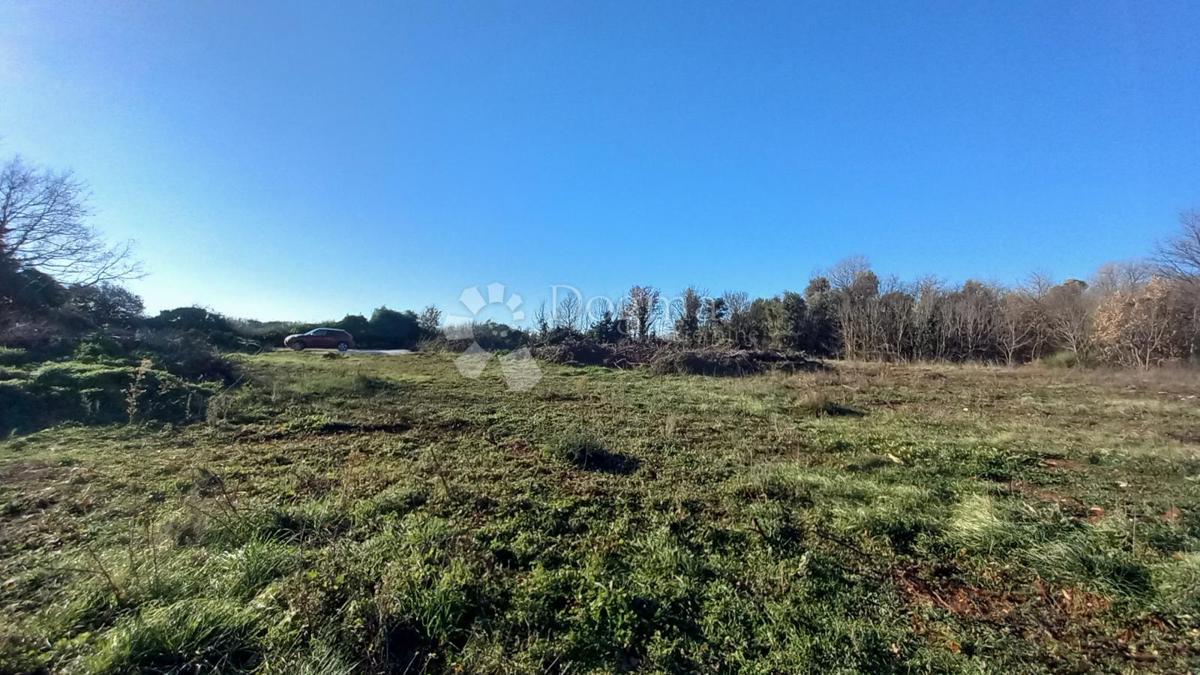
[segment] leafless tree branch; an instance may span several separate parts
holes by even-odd
[[[1175,237],[1160,243],[1153,257],[1160,275],[1175,279],[1196,281],[1200,279],[1200,209],[1182,212],[1179,219],[1181,230]]]
[[[38,269],[66,284],[88,286],[137,278],[143,275],[140,266],[131,254],[131,242],[108,246],[97,231],[85,222],[91,213],[87,206],[88,194],[85,185],[69,172],[57,173],[32,166],[15,156],[0,169],[0,260],[7,260],[19,266]]]

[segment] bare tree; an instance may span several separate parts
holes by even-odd
[[[996,330],[999,349],[1010,367],[1015,365],[1019,355],[1033,347],[1037,339],[1039,316],[1036,299],[1021,288],[1004,293],[999,303]]]
[[[993,355],[996,335],[996,321],[1000,313],[997,290],[979,281],[967,280],[961,288],[950,295],[951,305],[951,325],[954,331],[954,339],[958,349],[957,357],[965,360],[976,359],[986,359]]]
[[[913,340],[916,297],[913,289],[891,276],[886,282],[879,299],[879,334],[880,340],[879,349],[881,356],[890,360],[902,360],[908,357]]]
[[[848,359],[878,357],[880,341],[879,337],[880,315],[879,290],[880,283],[876,274],[868,268],[861,266],[866,264],[865,259],[846,259],[830,271],[830,277],[838,299],[836,310],[838,328],[842,341],[842,356]],[[851,270],[856,276],[846,283]]]
[[[1034,272],[1027,277],[1020,290],[1032,300],[1032,313],[1029,318],[1033,325],[1034,331],[1030,348],[1030,359],[1037,359],[1044,356],[1048,348],[1052,346],[1053,337],[1048,314],[1049,305],[1047,297],[1056,284],[1049,274],[1042,272]]]
[[[539,304],[537,308],[534,312],[534,324],[537,332],[541,335],[545,335],[550,329],[546,306],[546,303],[543,299]]]
[[[744,343],[744,336],[748,329],[748,315],[751,304],[751,300],[746,292],[738,291],[725,291],[721,297],[726,309],[727,319],[722,329],[722,339],[734,345],[740,345]]]
[[[554,328],[566,328],[580,330],[584,327],[584,310],[578,296],[569,293],[553,307],[552,323]]]
[[[1051,274],[1043,271],[1035,271],[1028,276],[1024,282],[1023,286],[1031,296],[1037,299],[1044,298],[1056,284]]]
[[[0,169],[0,261],[7,261],[21,267],[38,269],[66,284],[86,286],[135,278],[141,275],[140,267],[132,258],[129,242],[109,247],[96,231],[85,222],[89,214],[86,186],[70,173],[56,173],[30,166],[16,156]]]
[[[1200,279],[1200,210],[1190,210],[1182,213],[1179,218],[1181,229],[1179,234],[1159,245],[1153,259],[1161,275],[1171,278],[1196,281]]]
[[[825,276],[831,284],[834,290],[845,290],[849,288],[863,275],[872,271],[868,259],[863,256],[851,256],[841,260],[828,270]]]
[[[627,318],[631,319],[638,339],[645,340],[649,337],[651,327],[657,315],[659,308],[660,292],[655,288],[648,286],[635,286],[630,289],[628,301],[625,307]]]
[[[750,300],[747,293],[740,291],[725,291],[721,296],[730,317],[744,314],[748,309],[750,304]]]
[[[940,320],[943,315],[943,307],[948,304],[946,299],[947,293],[943,282],[934,276],[924,276],[914,283],[916,301],[913,309],[915,357],[936,360],[944,359],[947,353],[949,336]]]
[[[1093,278],[1091,289],[1102,298],[1117,293],[1132,293],[1140,288],[1150,281],[1155,270],[1149,265],[1138,260],[1106,263],[1099,268]]]
[[[1075,279],[1070,279],[1048,291],[1042,302],[1045,309],[1045,316],[1049,333],[1057,344],[1058,348],[1065,349],[1080,358],[1086,357],[1090,349],[1092,338],[1092,318],[1094,307],[1094,296],[1087,292],[1088,286],[1085,282]]]

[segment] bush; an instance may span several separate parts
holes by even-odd
[[[668,348],[660,350],[649,363],[653,371],[660,374],[692,374],[714,376],[741,376],[763,372],[767,370],[800,371],[814,371],[822,367],[819,362],[812,361],[797,353],[760,350],[733,350],[716,348],[696,349],[677,349]]]
[[[488,321],[473,325],[472,329],[474,341],[486,350],[491,351],[513,350],[527,345],[530,341],[528,334],[521,330],[504,324]]]
[[[598,343],[592,340],[577,339],[542,345],[535,348],[534,352],[537,357],[551,362],[569,365],[585,366],[590,365],[610,366],[614,365],[615,352],[611,346]]]
[[[102,283],[92,286],[72,286],[67,291],[67,306],[92,326],[131,326],[141,318],[144,308],[142,299],[128,290],[118,285],[110,283]]]
[[[595,438],[584,434],[573,434],[562,439],[551,447],[550,454],[558,460],[577,465],[585,465],[589,459],[597,457],[607,452],[607,449],[602,442]]]
[[[0,381],[0,433],[6,434],[21,427],[22,423],[28,420],[32,420],[37,414],[38,400],[22,381]]]
[[[622,341],[627,335],[627,324],[625,319],[617,319],[611,311],[606,310],[600,318],[587,331],[588,337],[602,343],[616,343]]]
[[[820,417],[829,416],[844,416],[857,417],[866,414],[859,410],[842,404],[833,400],[823,393],[818,392],[806,396],[799,401],[797,409],[801,412]]]
[[[553,345],[570,342],[577,342],[584,339],[584,335],[574,328],[567,326],[560,326],[549,330],[537,340],[539,344],[548,345]]]
[[[218,381],[228,381],[233,378],[234,372],[232,364],[215,350],[214,346],[201,335],[189,331],[160,330],[156,331],[139,331],[138,338],[142,355],[151,357],[155,362],[161,364],[168,372],[187,379]]]
[[[416,346],[416,351],[427,352],[442,352],[449,351],[451,347],[450,342],[441,334],[421,339]]]
[[[159,332],[169,335],[187,334],[216,348],[228,351],[256,352],[261,348],[258,340],[246,337],[238,333],[227,318],[217,313],[198,307],[185,307],[161,312],[158,316],[143,322],[144,328],[151,330],[139,332],[153,334]]]
[[[32,372],[27,380],[0,380],[0,433],[9,433],[15,430],[26,432],[64,422],[110,423],[130,419],[142,421],[181,422],[200,416],[207,400],[216,390],[215,385],[196,385],[144,362],[140,366],[75,362],[47,363]]]
[[[18,319],[9,321],[8,325],[0,327],[0,346],[25,351],[32,357],[49,357],[70,353],[77,341],[77,332],[44,318]],[[12,317],[5,317],[7,322]]]
[[[0,367],[0,380],[22,380],[28,378],[28,373],[22,370],[1,366]]]
[[[575,433],[561,439],[550,447],[548,454],[553,458],[581,469],[623,474],[632,472],[640,464],[636,458],[609,450],[603,442],[589,435],[582,433]]]
[[[657,374],[692,374],[716,376],[735,376],[752,374],[771,369],[794,371],[801,370],[808,371],[820,368],[820,364],[795,353],[766,351],[734,350],[713,347],[701,349],[686,349],[669,342],[657,341],[626,341],[613,344],[604,344],[590,338],[582,337],[575,339],[567,339],[555,344],[545,344],[535,347],[534,353],[536,357],[555,363],[584,366],[593,365],[620,368],[648,365]]]
[[[753,358],[750,352],[708,349],[704,350],[665,350],[657,355],[650,364],[651,370],[657,374],[688,374],[718,376],[739,376],[761,372],[763,368],[762,364]]]
[[[132,378],[133,368],[126,365],[118,366],[77,362],[46,363],[32,373],[32,384],[37,387],[45,388],[62,387],[75,389],[106,388],[123,389]]]
[[[97,333],[79,343],[74,349],[74,359],[79,361],[98,362],[112,360],[126,356],[126,348],[112,336]]]
[[[1040,359],[1040,363],[1045,366],[1051,368],[1073,368],[1081,365],[1078,355],[1074,352],[1062,350]]]
[[[421,335],[416,314],[410,311],[396,311],[383,306],[374,311],[367,325],[368,331],[366,335],[356,335],[356,341],[363,346],[382,349],[411,349],[415,347]]]
[[[27,350],[20,348],[4,347],[0,347],[0,366],[18,366],[29,362],[30,358]]]
[[[227,319],[219,314],[200,307],[181,307],[175,309],[161,311],[158,316],[146,321],[146,325],[150,327],[180,331],[198,331],[206,334],[223,333],[233,334],[233,328]]]
[[[670,343],[652,340],[642,341],[624,341],[616,343],[602,343],[591,337],[585,337],[575,340],[568,340],[558,344],[535,347],[535,356],[552,362],[579,366],[596,365],[617,368],[629,368],[649,364],[663,351],[672,348]]]

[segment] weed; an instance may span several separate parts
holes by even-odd
[[[843,417],[859,417],[864,415],[865,413],[857,409],[847,406],[835,401],[823,392],[807,394],[796,403],[796,410],[804,414],[816,416]]]
[[[134,374],[126,390],[125,398],[126,402],[126,412],[129,422],[133,423],[139,416],[144,406],[142,399],[147,395],[146,377],[152,366],[150,359],[142,359]]]
[[[87,669],[98,673],[139,671],[144,672],[167,672],[181,669],[232,672],[250,672],[260,663],[261,655],[259,641],[266,630],[255,610],[240,603],[220,600],[185,600],[164,606],[147,608],[134,617],[122,621],[109,635],[96,654],[87,660]]]
[[[628,455],[609,450],[602,441],[583,433],[575,433],[562,438],[552,445],[549,452],[552,457],[558,460],[586,470],[623,474],[630,473],[637,469],[639,463],[637,459]]]

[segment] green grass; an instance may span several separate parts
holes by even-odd
[[[479,381],[460,377],[449,354],[326,359],[311,353],[274,353],[241,360],[245,383],[210,400],[205,422],[188,425],[63,426],[0,441],[0,671],[167,672],[654,672],[943,671],[1194,670],[1200,660],[1200,385],[1193,373],[836,364],[833,371],[730,379],[551,366],[532,392],[508,392],[494,363]],[[105,377],[103,370],[75,370],[70,377]]]
[[[139,363],[135,359],[80,361],[45,362],[30,369],[0,366],[0,435],[23,433],[69,422],[96,424],[126,421],[186,422],[196,419],[208,398],[219,390],[220,385],[213,382],[190,382],[157,367],[149,361]]]

